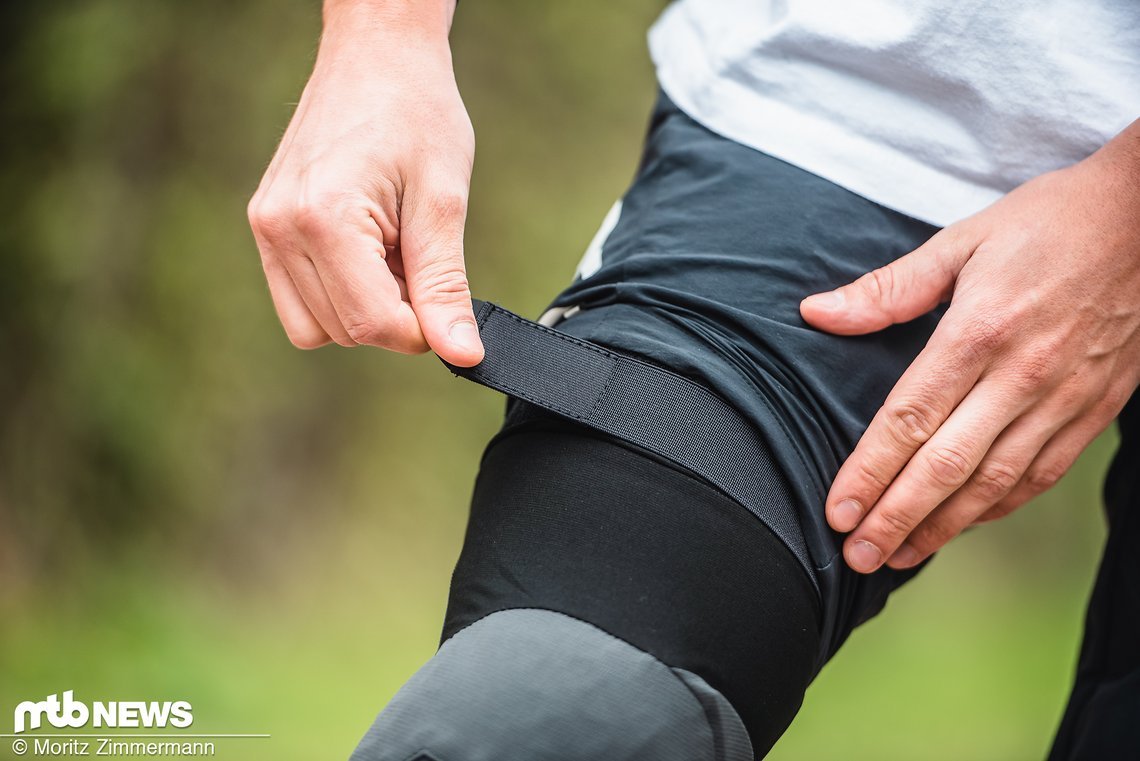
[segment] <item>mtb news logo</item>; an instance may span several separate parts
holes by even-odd
[[[170,727],[183,729],[191,726],[194,720],[191,704],[186,701],[144,702],[140,701],[84,702],[74,700],[74,690],[69,690],[59,694],[53,694],[38,702],[26,701],[17,705],[14,712],[14,733],[20,734],[26,731],[40,729],[45,721],[55,728],[79,729],[90,725],[96,728],[163,728]]]

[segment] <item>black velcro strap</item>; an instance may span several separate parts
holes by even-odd
[[[583,423],[648,450],[698,474],[755,514],[798,558],[814,584],[818,585],[802,534],[778,470],[758,430],[725,401],[698,384],[675,373],[532,322],[491,303],[473,299],[476,319],[486,352],[483,362],[469,369],[446,364],[453,373]]]

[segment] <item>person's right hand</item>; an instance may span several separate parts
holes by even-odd
[[[249,205],[249,217],[277,313],[290,340],[300,348],[314,348],[333,341],[345,347],[364,343],[408,354],[432,350],[452,365],[471,366],[482,360],[483,350],[473,315],[463,259],[463,233],[474,150],[474,133],[454,80],[447,37],[454,2],[439,0],[429,4],[326,4],[325,29],[314,70],[276,154]]]

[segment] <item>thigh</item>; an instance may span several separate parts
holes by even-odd
[[[842,539],[828,528],[823,505],[831,481],[895,383],[922,348],[940,318],[940,310],[869,336],[833,336],[810,328],[799,316],[799,301],[807,295],[843,284],[914,249],[935,232],[935,228],[884,208],[822,178],[708,131],[662,97],[654,114],[638,174],[586,256],[574,282],[557,297],[542,321],[559,331],[652,362],[702,384],[732,405],[763,435],[792,493],[795,513],[822,596],[825,629],[818,666],[834,653],[854,626],[878,612],[891,591],[914,574],[885,568],[868,577],[850,572],[839,555]]]
[[[556,672],[517,664],[562,662],[566,654],[535,651],[544,639],[502,634],[522,650],[514,664],[491,659],[496,679],[487,676],[487,659],[455,655],[500,650],[481,638],[510,611],[544,611],[608,636],[677,674],[688,674],[725,702],[745,728],[757,755],[766,753],[798,710],[806,686],[855,625],[877,612],[892,589],[914,574],[883,569],[869,576],[854,574],[838,557],[840,540],[826,525],[822,504],[831,480],[887,394],[935,328],[938,312],[869,337],[840,338],[809,329],[797,315],[801,297],[848,281],[919,246],[935,229],[885,209],[814,175],[710,133],[662,98],[654,117],[639,174],[585,259],[575,282],[556,298],[542,322],[506,339],[483,332],[488,355],[479,369],[452,369],[515,396],[506,427],[487,450],[477,482],[465,544],[453,578],[442,646],[427,674],[380,715],[373,737],[411,725],[430,733],[450,723],[436,708],[452,685],[462,685],[471,725],[511,728],[482,741],[501,745],[514,736],[588,738],[560,744],[567,749],[606,746],[609,733],[641,721],[618,708],[600,724],[585,704],[550,696],[560,678],[573,696],[585,682],[612,696],[610,675],[623,670],[583,657]],[[611,350],[673,373],[718,397],[766,444],[765,467],[775,468],[765,498],[793,517],[793,532],[746,510],[716,478],[754,462],[697,457],[693,469],[630,437],[606,436],[557,415],[536,413],[534,404],[587,420],[613,388],[603,366],[579,367],[554,345],[577,341],[587,352]],[[719,425],[726,419],[689,421],[667,385],[637,389],[637,401],[608,411],[639,410],[656,424],[632,426],[657,438]],[[512,686],[483,695],[471,685],[491,681]],[[515,757],[499,746],[476,757]],[[587,400],[580,391],[585,378],[599,394]],[[534,710],[514,709],[522,693]],[[565,633],[566,648],[587,638]],[[503,711],[526,720],[503,723]],[[576,730],[557,723],[569,715]],[[528,671],[538,682],[524,689]]]
[[[819,644],[820,614],[815,592],[793,555],[753,516],[697,476],[627,444],[551,415],[534,415],[532,409],[523,423],[509,423],[487,449],[476,485],[464,547],[454,573],[444,631],[444,642],[496,611],[522,608],[555,611],[602,630],[671,668],[694,674],[727,699],[746,727],[757,755],[763,755],[789,724],[812,677]]]

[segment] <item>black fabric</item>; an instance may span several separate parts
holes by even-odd
[[[913,250],[937,229],[880,206],[815,175],[713,133],[691,119],[662,95],[654,111],[638,175],[624,196],[619,220],[602,247],[600,268],[569,286],[552,306],[580,309],[554,326],[559,331],[653,363],[702,384],[735,408],[760,432],[794,496],[793,505],[821,587],[825,616],[819,667],[837,650],[854,626],[880,611],[889,593],[916,572],[883,569],[868,577],[849,571],[840,554],[842,538],[825,523],[824,500],[832,479],[890,390],[932,334],[942,310],[868,336],[836,337],[810,328],[799,315],[798,304],[807,295],[846,283]]]
[[[485,360],[472,369],[448,365],[453,372],[635,444],[701,475],[760,518],[797,557],[814,586],[817,582],[795,511],[760,433],[732,407],[700,385],[674,373],[536,324],[491,303],[474,301],[475,316],[486,350]]]
[[[809,328],[798,315],[798,302],[806,295],[845,283],[910,251],[936,229],[888,210],[798,168],[717,136],[687,117],[663,96],[655,109],[642,163],[614,229],[602,245],[600,266],[568,287],[552,304],[569,315],[520,350],[494,332],[485,335],[490,364],[505,359],[495,370],[498,387],[586,421],[592,413],[565,405],[595,399],[574,384],[596,382],[606,371],[558,357],[559,333],[656,366],[701,385],[729,405],[758,432],[776,472],[770,481],[794,515],[820,586],[818,596],[790,550],[737,500],[714,487],[708,463],[692,462],[695,473],[631,444],[513,399],[506,427],[487,452],[477,484],[466,543],[453,580],[444,637],[497,609],[542,606],[581,618],[704,679],[734,703],[762,755],[791,719],[812,676],[857,625],[879,611],[890,593],[916,572],[884,569],[865,577],[849,570],[839,554],[842,538],[827,527],[822,504],[832,479],[892,387],[931,335],[941,311],[864,337],[835,337]],[[1134,551],[1140,540],[1140,412],[1134,399],[1121,421],[1123,442],[1105,489],[1111,535],[1089,610],[1076,687],[1049,761],[1140,758],[1140,567]],[[637,414],[675,421],[679,416],[669,387],[626,388],[643,402]],[[722,470],[749,465],[729,452]]]
[[[1140,395],[1134,395],[1118,419],[1121,441],[1105,482],[1104,500],[1109,532],[1087,614],[1075,684],[1048,761],[1129,761],[1140,758],[1140,558],[1137,553],[1140,546]]]
[[[666,665],[696,673],[729,700],[747,727],[757,754],[765,753],[789,724],[812,677],[819,644],[820,621],[816,593],[794,555],[755,518],[715,488],[664,459],[589,428],[518,402],[502,431],[487,448],[477,480],[463,549],[453,576],[443,638],[495,611],[513,608],[544,608],[582,619],[654,655]],[[772,498],[790,499],[784,491],[773,493]]]

